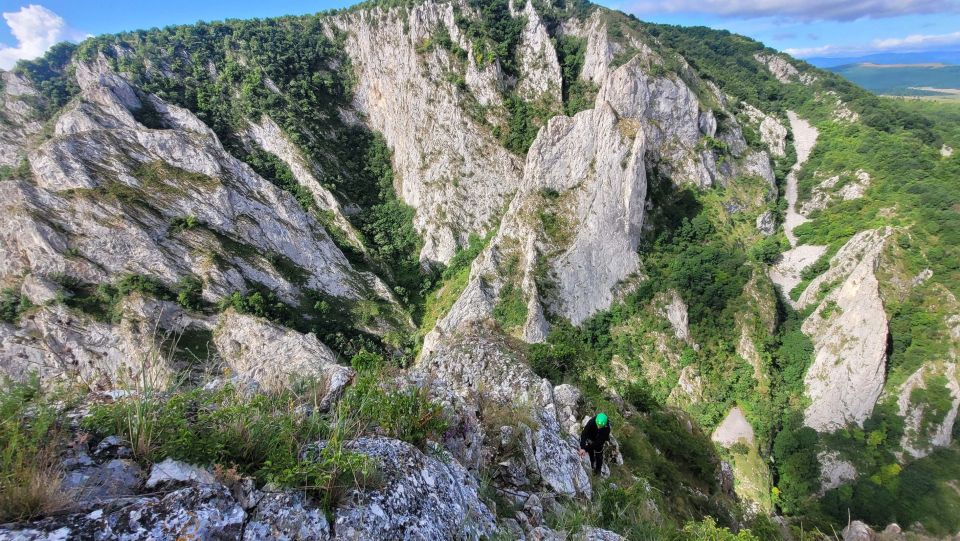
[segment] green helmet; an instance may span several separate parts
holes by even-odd
[[[600,413],[596,415],[595,420],[596,424],[599,428],[603,428],[607,425],[608,421],[607,415],[604,413]]]

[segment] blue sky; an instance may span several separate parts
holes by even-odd
[[[900,52],[949,49],[960,49],[960,0],[620,0],[599,0],[601,4],[635,14],[642,19],[673,24],[710,26],[744,34],[800,57],[821,56],[853,56],[875,52]],[[5,20],[0,22],[0,68],[8,67],[19,58],[37,56],[54,42],[66,39],[77,41],[88,35],[225,18],[244,18],[309,13],[351,5],[351,0],[170,0],[152,2],[124,0],[0,0],[0,10]]]

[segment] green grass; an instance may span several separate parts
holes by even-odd
[[[49,398],[40,391],[39,379],[34,378],[22,383],[4,381],[0,386],[0,522],[26,520],[63,509],[70,504],[70,495],[60,489],[62,478],[58,445],[62,444],[61,413]]]
[[[493,317],[500,324],[502,328],[509,331],[521,326],[526,322],[528,308],[520,287],[508,282],[501,290],[500,295],[493,311]]]

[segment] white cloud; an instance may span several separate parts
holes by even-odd
[[[86,35],[69,27],[61,16],[40,5],[31,4],[20,8],[19,11],[1,13],[17,43],[13,46],[0,43],[0,69],[9,69],[15,65],[18,60],[35,58],[42,55],[53,45],[62,41],[78,41],[84,39]]]
[[[960,32],[953,32],[953,33],[933,35],[927,35],[917,34],[908,36],[904,38],[893,38],[878,40],[874,40],[873,45],[879,49],[894,49],[917,48],[925,48],[942,46],[960,44]]]
[[[914,52],[935,49],[944,47],[953,48],[960,45],[960,32],[926,35],[917,34],[899,38],[893,38],[877,39],[868,44],[843,46],[832,45],[804,48],[789,48],[783,51],[789,54],[799,58],[822,56],[839,56],[848,55],[853,56],[871,53],[884,52]]]
[[[882,18],[913,14],[920,14],[960,12],[960,0],[809,0],[805,1],[789,0],[634,0],[623,2],[623,9],[639,13],[665,12],[706,13],[730,17],[749,18],[771,17],[806,21],[821,20],[850,21],[863,18]]]

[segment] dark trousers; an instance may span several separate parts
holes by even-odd
[[[602,469],[603,455],[602,445],[598,447],[591,445],[587,445],[584,449],[588,454],[591,464],[595,473],[599,475]]]

